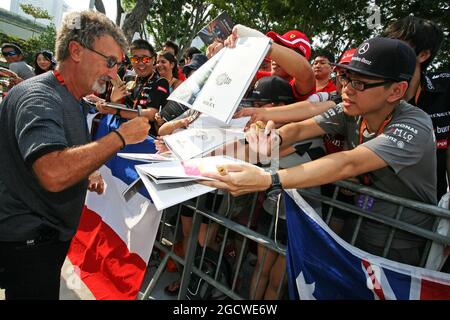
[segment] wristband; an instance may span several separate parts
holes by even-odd
[[[120,117],[120,111],[122,110],[118,109],[117,108],[115,115]]]
[[[123,145],[121,149],[125,148],[126,144],[126,142],[124,138],[117,130],[113,130],[112,132],[116,134],[117,134],[117,135],[120,139]]]

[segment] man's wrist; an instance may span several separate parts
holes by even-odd
[[[267,171],[266,171],[264,175],[264,180],[263,178],[264,184],[264,188],[263,190],[265,191],[270,189],[272,184],[272,180],[271,173]]]

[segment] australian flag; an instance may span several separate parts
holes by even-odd
[[[403,264],[370,254],[350,245],[335,234],[295,190],[288,190],[286,198],[286,212],[288,232],[288,246],[286,259],[289,281],[289,292],[291,299],[314,300],[358,299],[371,300],[428,300],[432,299],[445,300],[450,300],[450,275],[435,271]]]

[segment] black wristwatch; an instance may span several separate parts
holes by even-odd
[[[271,174],[271,180],[272,182],[270,188],[265,192],[270,192],[276,190],[281,190],[282,188],[281,181],[280,183],[280,178],[277,171],[272,171]]]

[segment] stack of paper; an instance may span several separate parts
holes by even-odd
[[[185,162],[181,161],[175,161],[155,163],[134,166],[138,173],[158,210],[162,210],[214,190],[216,189],[196,183],[200,180],[213,180],[202,176],[209,172],[217,172],[217,166],[232,163],[244,163],[243,161],[223,156],[217,156],[215,157],[210,157],[194,159]]]
[[[179,131],[173,134],[163,137],[165,144],[173,154],[177,158],[185,161],[194,158],[201,157],[207,155],[218,148],[226,144],[239,140],[245,140],[244,129],[251,117],[246,117],[234,119],[228,124],[207,115],[202,114],[194,122],[189,125],[188,129]]]

